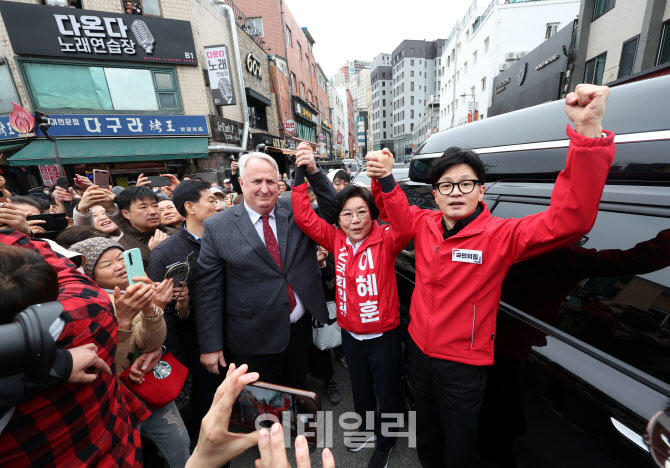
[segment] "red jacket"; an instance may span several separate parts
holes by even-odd
[[[121,384],[115,370],[115,358],[118,326],[111,308],[109,296],[89,278],[79,273],[68,259],[53,252],[46,242],[31,239],[16,231],[0,230],[0,243],[17,246],[35,251],[43,256],[58,274],[59,290],[58,301],[65,307],[61,316],[66,324],[57,341],[57,347],[67,349],[94,342],[98,348],[97,354],[111,367],[112,375],[101,373],[92,384],[62,384],[51,387],[32,400],[17,406],[9,423],[0,436],[0,466],[26,466],[33,465],[50,466],[141,467],[141,442],[137,423],[151,414],[127,388]]]
[[[307,235],[334,255],[336,272],[336,286],[337,320],[341,328],[357,334],[371,334],[380,333],[394,329],[400,324],[399,304],[395,271],[395,259],[409,241],[412,233],[405,221],[410,215],[408,203],[403,191],[397,185],[393,191],[381,195],[390,211],[391,226],[380,227],[374,220],[369,235],[360,246],[355,255],[343,231],[318,217],[312,208],[306,192],[307,184],[302,184],[293,188],[292,201],[295,220],[299,228]]]
[[[591,229],[595,221],[601,196],[615,152],[612,132],[605,138],[591,139],[580,135],[568,127],[568,135],[571,139],[565,168],[558,176],[551,198],[551,204],[544,212],[518,219],[505,219],[492,217],[485,203],[481,202],[482,213],[457,234],[444,240],[440,211],[422,209],[412,206],[408,222],[414,236],[416,279],[411,304],[409,333],[416,344],[427,356],[474,365],[491,365],[494,361],[494,339],[502,282],[511,265],[576,242]],[[373,181],[373,193],[385,219],[391,206],[384,205],[378,182]],[[481,263],[470,263],[469,253],[480,259]]]

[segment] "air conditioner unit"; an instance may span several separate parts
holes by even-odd
[[[499,70],[500,72],[505,71],[508,67],[509,69],[509,65],[505,63],[504,63],[500,65]]]
[[[527,53],[528,52],[523,51],[525,52],[519,52],[519,59],[523,58]]]
[[[505,54],[505,59],[508,60],[516,60],[517,58],[517,54],[514,52],[509,52]]]

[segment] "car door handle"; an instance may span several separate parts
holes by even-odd
[[[611,421],[614,426],[617,430],[621,434],[635,444],[647,452],[649,452],[649,448],[647,446],[644,442],[643,437],[616,419],[611,416]]]

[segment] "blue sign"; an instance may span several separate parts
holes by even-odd
[[[50,119],[51,126],[49,130],[49,134],[56,137],[90,137],[175,136],[208,136],[207,116],[175,115],[109,115],[51,114]],[[0,116],[0,140],[21,138],[16,131],[10,126],[8,116]],[[45,137],[38,127],[35,131],[37,137]]]

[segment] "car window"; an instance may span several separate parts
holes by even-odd
[[[670,218],[601,211],[592,230],[577,243],[515,265],[510,270],[503,284],[501,300],[665,382],[670,384]],[[514,349],[514,353],[526,352],[533,346],[543,346],[542,336],[514,336],[514,330],[499,330],[495,350]],[[504,202],[499,202],[493,214],[505,218],[522,216],[542,211],[546,206]]]

